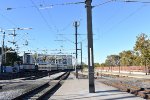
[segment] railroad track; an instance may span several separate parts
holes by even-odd
[[[150,99],[150,86],[149,87],[148,83],[150,84],[150,80],[139,79],[141,80],[134,78],[123,77],[125,78],[122,77],[120,78],[117,76],[118,77],[110,76],[105,77],[107,76],[103,77],[102,77],[100,82],[104,83],[104,84],[118,88],[120,91],[127,92],[133,94],[137,96],[139,96],[145,99]],[[147,80],[147,84],[145,84],[146,82]]]
[[[18,96],[11,100],[30,100],[28,99],[33,100],[40,100],[50,93],[52,92],[50,91],[54,91],[55,88],[60,84],[61,84],[61,82],[69,76],[70,72],[67,72],[62,75],[58,77],[53,80],[51,80],[51,81],[44,84],[40,86],[26,92],[21,95]]]
[[[31,80],[37,79],[40,78],[47,76],[47,73],[49,72],[45,71],[46,72],[42,71],[33,72],[35,71],[31,72],[26,72],[12,73],[6,73],[0,74],[0,80],[5,80],[18,79]],[[51,71],[50,74],[54,74],[60,72],[58,71]]]
[[[43,75],[39,74],[40,75],[37,74],[32,76],[22,78],[22,80],[34,80],[47,76],[47,74]],[[51,75],[58,73],[57,71],[55,72],[50,72],[50,76]]]

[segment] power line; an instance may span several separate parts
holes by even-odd
[[[46,7],[50,8],[48,7],[59,6],[72,5],[82,4],[86,2],[69,2],[67,3],[55,4],[51,4]],[[43,7],[43,5],[40,6]]]
[[[3,18],[16,27],[18,26],[11,20],[5,16],[1,14],[0,14]]]
[[[71,21],[70,23],[66,25],[66,26],[59,30],[63,31],[67,30],[71,25],[72,23]]]
[[[46,26],[48,26],[48,27],[51,31],[51,28],[49,24],[39,9],[33,1],[34,0],[30,0],[32,3],[36,8],[44,22],[45,22]]]
[[[25,6],[23,7],[9,7],[4,10],[8,10],[21,9],[32,8],[36,6]],[[1,10],[2,10],[2,9],[1,8]]]
[[[51,18],[51,23],[52,27],[55,31],[57,33],[60,31],[54,22],[52,15],[48,12],[51,10],[46,9],[47,14],[49,17],[50,20]],[[46,4],[44,0],[42,0],[43,4],[45,5]]]
[[[138,3],[150,3],[150,1],[144,1],[146,2],[135,0],[121,0],[120,2],[135,3],[137,2]],[[110,3],[114,1],[116,2],[120,0],[110,0],[96,5],[94,6],[91,7],[97,7],[105,4]]]
[[[146,2],[135,0],[125,0],[121,2],[135,3],[135,2],[142,3],[150,3],[149,1],[144,1]]]
[[[40,10],[42,8],[38,8],[38,6],[36,6],[36,4],[32,1],[34,0],[30,0],[34,6],[32,7],[35,7],[44,21],[49,28],[52,29],[49,24],[45,18],[42,14]],[[46,7],[47,8],[55,6],[62,6],[67,5],[78,4],[85,3],[83,2],[70,2],[68,3],[56,4],[52,4]],[[54,26],[57,32],[59,32],[59,30],[56,26],[55,24]],[[42,5],[40,5],[40,7],[45,7]]]
[[[111,2],[115,1],[117,0],[110,0],[96,5],[94,6],[91,7],[97,7]]]
[[[46,9],[46,8],[51,8],[55,6],[79,5],[78,4],[83,4],[84,2],[68,2],[68,3],[60,3],[60,4],[49,4],[48,6],[45,6],[41,4],[37,6],[37,5],[35,5],[35,3],[31,0],[33,5],[30,6],[23,6],[23,7],[8,7],[8,8],[6,8],[6,10],[13,10],[13,9],[19,9],[22,8],[22,9],[25,9],[25,8],[34,8],[34,7],[37,8],[37,7],[40,7],[38,9]],[[41,7],[41,8],[40,8]],[[43,8],[42,8],[43,7]]]
[[[146,3],[150,3],[150,2],[146,1],[141,2],[143,1],[134,0],[110,0],[108,1],[97,5],[97,6],[95,7],[100,6],[104,4],[109,3],[112,1],[119,2],[120,1],[120,2],[133,3],[144,3],[144,5],[138,8],[134,11],[131,13],[126,17],[120,21],[118,22],[119,23],[109,29],[106,33],[110,31],[116,27],[117,25],[122,23],[126,20],[132,16],[140,10],[145,6],[146,6]]]
[[[133,16],[135,14],[144,7],[146,6],[144,5],[141,6],[136,9],[136,10],[131,13],[126,17],[118,22],[117,24],[113,26],[107,31],[105,32],[107,33],[112,30],[118,25],[122,23],[126,20]]]
[[[61,35],[61,37],[62,37],[71,43],[75,44],[73,43],[76,43],[66,37],[63,36],[65,34],[59,34],[57,35]]]
[[[53,19],[51,15],[48,11],[48,8],[46,11],[49,17],[50,20],[51,18],[51,24],[52,28],[56,31],[57,34],[59,31],[59,30],[55,23],[54,23]]]
[[[51,11],[47,9],[46,11],[51,20],[51,24],[53,28],[56,32],[57,33],[59,33],[61,30],[61,32],[67,30],[65,29],[69,29],[68,28],[71,24],[71,22],[64,27],[60,29],[60,28],[57,27],[53,19],[53,16],[48,12]]]

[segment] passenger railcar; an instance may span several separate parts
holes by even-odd
[[[42,71],[40,70],[49,71],[58,70],[58,66],[54,64],[39,64],[38,66],[38,70],[39,70]]]

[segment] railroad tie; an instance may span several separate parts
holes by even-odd
[[[133,94],[138,95],[138,92],[142,90],[140,87],[136,86],[130,86],[130,93]]]
[[[144,91],[139,91],[138,93],[138,97],[139,96],[146,99],[147,97],[146,92]]]

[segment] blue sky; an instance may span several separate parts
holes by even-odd
[[[64,4],[70,2],[84,2],[84,0],[23,0],[25,1],[19,0],[0,0],[0,28],[5,29],[5,30],[19,27],[22,28],[28,28],[30,27],[34,29],[30,30],[20,30],[16,31],[17,35],[15,40],[20,48],[20,52],[31,50],[31,52],[35,51],[44,53],[42,50],[47,50],[48,53],[56,53],[59,51],[52,51],[58,49],[63,49],[65,53],[75,53],[75,34],[74,36],[75,30],[72,23],[75,21],[80,21],[80,25],[78,28],[78,42],[82,41],[83,45],[83,61],[86,62],[87,60],[87,34],[86,36],[87,31],[86,26],[86,13],[85,4],[67,5],[55,5],[58,4]],[[94,45],[94,54],[95,62],[100,62],[98,63],[104,62],[107,56],[113,54],[117,54],[124,50],[132,50],[136,40],[136,36],[141,33],[145,33],[150,36],[150,3],[143,3],[139,2],[131,3],[121,2],[125,0],[117,0],[101,5],[97,6],[93,8],[93,23]],[[93,0],[92,5],[97,5],[111,0]],[[14,47],[13,45],[7,42],[8,40],[11,41],[13,40],[12,36],[6,36],[6,41],[6,45]],[[25,40],[29,40],[29,46],[23,46]],[[138,0],[143,2],[150,1],[148,0]],[[11,33],[11,31],[6,31],[7,34]],[[7,8],[12,8],[11,10],[7,10]],[[2,35],[0,38],[2,41]],[[49,6],[53,4],[54,6]],[[27,34],[24,33],[29,33]],[[80,49],[80,44],[79,47]],[[80,58],[80,53],[79,56]]]

